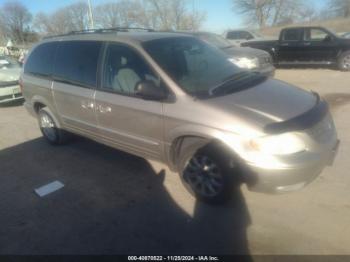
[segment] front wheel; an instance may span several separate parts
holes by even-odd
[[[346,71],[350,71],[350,51],[347,51],[340,55],[339,59],[338,60],[338,66],[339,70]]]
[[[236,172],[237,169],[231,159],[224,154],[212,147],[206,147],[208,148],[201,149],[193,154],[189,153],[182,158],[181,165],[181,172],[180,174],[182,182],[188,191],[199,200],[211,204],[219,205],[229,201],[231,198],[234,191],[234,186],[238,186],[238,176]]]
[[[67,142],[69,136],[68,133],[63,130],[59,129],[54,119],[51,114],[50,110],[49,110],[45,107],[39,110],[38,116],[39,126],[41,131],[43,135],[50,144],[55,145],[59,145],[63,144]]]

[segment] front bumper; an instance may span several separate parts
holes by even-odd
[[[268,169],[248,164],[242,166],[244,177],[250,191],[275,194],[296,191],[303,188],[315,180],[322,172],[326,166],[334,165],[332,164],[337,154],[340,142],[341,141],[337,140],[330,150],[324,152],[311,160],[299,165],[290,166],[289,168],[277,169]]]
[[[19,85],[15,85],[13,86],[5,87],[1,87],[0,90],[0,104],[3,104],[23,99],[23,94],[22,96],[21,91]]]

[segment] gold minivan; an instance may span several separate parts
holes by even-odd
[[[281,193],[301,189],[316,178],[326,166],[332,164],[339,144],[334,124],[326,102],[318,95],[265,76],[240,69],[219,50],[194,37],[184,34],[120,29],[101,29],[73,33],[46,39],[31,49],[21,79],[26,108],[39,120],[39,125],[44,137],[53,145],[65,143],[70,133],[81,135],[115,148],[144,158],[158,160],[168,165],[171,170],[178,172],[186,188],[201,201],[217,204],[229,200],[234,187],[243,182],[253,191],[273,193]]]

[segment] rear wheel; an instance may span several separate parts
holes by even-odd
[[[350,71],[350,51],[347,51],[340,55],[340,56],[338,60],[338,68],[343,71]]]
[[[198,150],[199,152],[189,153],[184,156],[181,161],[181,178],[183,183],[187,190],[199,200],[211,204],[222,204],[230,200],[234,191],[234,186],[238,186],[238,174],[236,177],[236,172],[237,170],[231,159],[223,153],[219,151],[213,146],[211,146]]]
[[[38,116],[39,126],[41,131],[43,135],[50,144],[56,145],[60,145],[66,143],[69,137],[69,135],[65,131],[58,128],[57,124],[51,114],[50,109],[49,111],[46,107],[39,109]]]

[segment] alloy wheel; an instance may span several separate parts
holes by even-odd
[[[205,155],[196,155],[189,161],[184,172],[184,179],[188,184],[194,192],[204,197],[214,197],[221,193],[224,187],[224,179],[220,170],[219,166],[211,159]]]
[[[43,132],[46,137],[51,141],[55,141],[57,138],[57,136],[55,128],[55,124],[51,117],[50,117],[46,114],[41,114],[40,121],[40,125]]]
[[[346,56],[345,56],[343,60],[343,67],[346,69],[350,69],[350,54]]]

